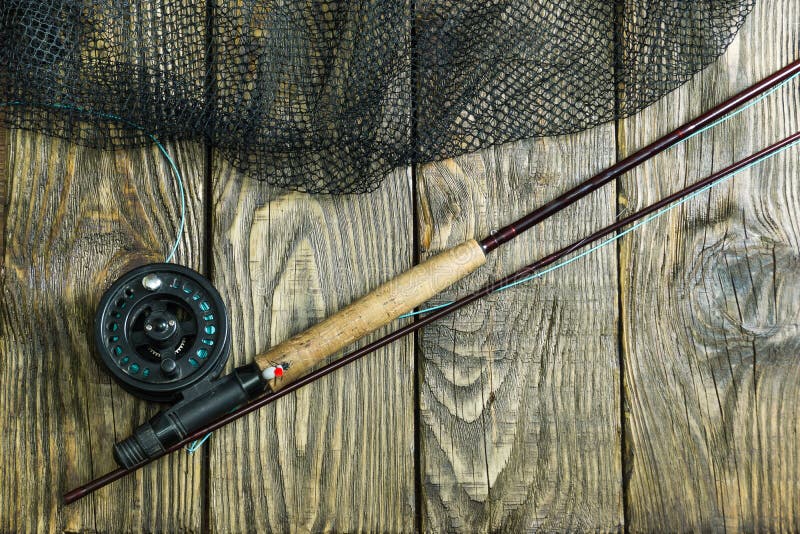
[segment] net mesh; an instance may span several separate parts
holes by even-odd
[[[372,190],[389,170],[398,166],[444,158],[517,139],[570,133],[637,112],[683,82],[722,53],[752,8],[753,0],[633,0],[610,2],[575,0],[452,0],[294,1],[238,0],[206,2],[187,0],[0,0],[0,120],[4,126],[34,129],[95,147],[129,147],[150,142],[147,132],[163,139],[194,139],[209,143],[237,168],[280,187],[311,192],[348,193]]]

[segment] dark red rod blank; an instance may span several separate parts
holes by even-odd
[[[659,201],[551,254],[450,304],[431,313],[314,371],[276,392],[269,393],[236,410],[190,435],[158,456],[151,458],[146,462],[130,469],[119,468],[65,494],[64,503],[69,504],[163,456],[180,449],[195,440],[236,420],[377,350],[485,296],[522,279],[554,263],[573,252],[591,243],[609,235],[687,196],[782,150],[792,144],[800,141],[800,131],[713,174],[706,178],[664,198]]]
[[[748,101],[757,97],[800,72],[800,60],[797,60],[682,126],[657,140],[575,187],[536,209],[518,220],[494,232],[479,242],[484,251],[488,253],[585,196],[629,171],[640,164],[715,122]]]

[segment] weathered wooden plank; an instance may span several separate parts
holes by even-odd
[[[800,229],[797,224],[800,194],[798,148],[739,176],[624,239],[620,248],[626,425],[625,460],[628,482],[629,526],[632,531],[796,531],[800,530],[800,367],[796,356],[800,342]],[[761,2],[721,61],[643,113],[621,123],[622,153],[630,152],[798,57],[800,6],[796,1]],[[674,149],[622,180],[621,201],[633,211],[798,129],[798,82],[726,124]]]
[[[226,428],[212,439],[209,488],[210,530],[217,532],[315,531],[356,532],[393,532],[414,530],[414,494],[413,359],[411,339],[397,343]],[[230,308],[233,337],[232,366],[247,363],[258,353],[313,324],[410,266],[412,257],[411,195],[405,171],[392,174],[378,191],[368,195],[331,197],[284,193],[237,174],[221,161],[214,161],[213,279]]]
[[[606,249],[551,275],[486,299],[425,330],[419,337],[420,369],[423,531],[464,532],[542,530],[619,530],[623,522],[620,458],[619,377],[617,345],[616,264],[613,249]],[[613,126],[603,126],[579,135],[518,143],[420,167],[420,202],[422,246],[427,255],[507,223],[615,161]],[[435,302],[444,302],[503,275],[613,220],[614,188],[606,188],[489,256],[488,264]]]
[[[69,507],[60,506],[61,493],[115,467],[111,454],[112,442],[123,438],[158,408],[138,401],[115,385],[95,360],[92,321],[101,294],[117,277],[138,264],[163,260],[177,230],[180,207],[177,185],[164,158],[155,147],[111,153],[89,150],[38,135],[15,132],[10,167],[11,176],[4,259],[3,300],[0,306],[2,357],[0,368],[0,422],[3,430],[0,451],[10,461],[0,476],[0,532],[92,531],[109,532],[196,531],[201,529],[203,496],[201,459],[177,455]],[[157,10],[134,5],[120,17],[112,9],[85,8],[81,19],[96,25],[82,27],[82,32],[95,31],[95,41],[79,50],[90,72],[104,59],[140,66],[139,47],[130,40],[158,43],[176,29],[176,18],[196,20],[195,47],[164,51],[167,56],[145,55],[149,68],[181,76],[182,87],[201,97],[205,73],[205,6],[173,1]],[[175,144],[167,146],[185,175],[187,198],[187,230],[175,261],[199,269],[204,268],[204,182],[206,172],[203,146],[192,144]],[[136,130],[110,121],[110,131],[132,137],[141,134]],[[92,111],[117,113],[114,102],[111,108]],[[62,104],[54,88],[52,104]],[[88,129],[82,138],[93,139]]]
[[[117,387],[94,357],[92,322],[98,301],[105,288],[128,269],[150,261],[161,261],[176,231],[179,211],[177,187],[167,165],[155,147],[114,153],[93,151],[35,134],[14,132],[12,142],[2,297],[0,304],[0,425],[0,454],[8,460],[0,472],[0,532],[100,531],[117,532],[199,530],[201,514],[201,461],[178,454],[67,508],[60,505],[61,494],[70,488],[115,467],[110,450],[114,441],[125,437],[154,410]],[[185,235],[177,258],[181,263],[202,269],[204,167],[201,146],[169,145],[186,177],[189,231]]]

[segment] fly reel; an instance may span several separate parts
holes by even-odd
[[[226,309],[218,293],[208,280],[195,271],[178,265],[161,263],[148,265],[130,271],[111,286],[101,299],[95,322],[95,340],[101,359],[115,379],[130,393],[147,400],[175,403],[135,429],[134,434],[114,445],[114,457],[119,465],[129,468],[160,455],[197,429],[246,403],[264,391],[266,381],[255,363],[237,368],[229,375],[218,377],[229,355],[230,343],[230,327]]]
[[[193,270],[174,264],[151,264],[130,271],[111,286],[101,299],[95,322],[96,345],[102,361],[117,381],[128,391],[138,397],[157,402],[170,402],[178,399],[183,391],[206,378],[212,379],[218,376],[229,355],[229,322],[226,309],[218,293],[208,280]]]

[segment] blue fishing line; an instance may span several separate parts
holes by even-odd
[[[180,243],[185,226],[185,219],[186,211],[184,181],[176,163],[164,146],[153,134],[145,130],[143,126],[134,123],[117,115],[91,110],[71,105],[58,103],[46,104],[33,104],[16,101],[0,103],[0,106],[48,107],[50,108],[68,110],[106,119],[120,122],[132,128],[142,132],[154,143],[166,160],[176,180],[178,186],[181,206],[179,225],[174,243],[167,255],[165,260],[166,264],[172,261]]]
[[[191,444],[187,445],[186,450],[190,455],[195,452],[203,445],[205,441],[209,439],[213,432],[210,432],[198,440],[194,440]]]
[[[762,101],[769,96],[792,81],[800,76],[800,72],[798,72],[772,88],[753,100],[720,118],[710,124],[691,134],[674,145],[672,146],[677,146],[690,139],[728,120],[750,108]]]
[[[758,159],[730,174],[712,183],[677,201],[610,238],[571,258],[567,259],[539,272],[501,287],[491,293],[497,293],[530,281],[562,268],[616,241],[644,225],[727,180],[744,171],[798,144],[800,140],[789,144],[773,153]],[[760,102],[793,80],[799,77],[800,72],[790,77],[755,99],[686,137],[671,147],[672,148],[681,144],[695,136],[725,122]],[[445,303],[400,315],[398,319],[407,318],[451,306],[455,301],[450,301]]]

